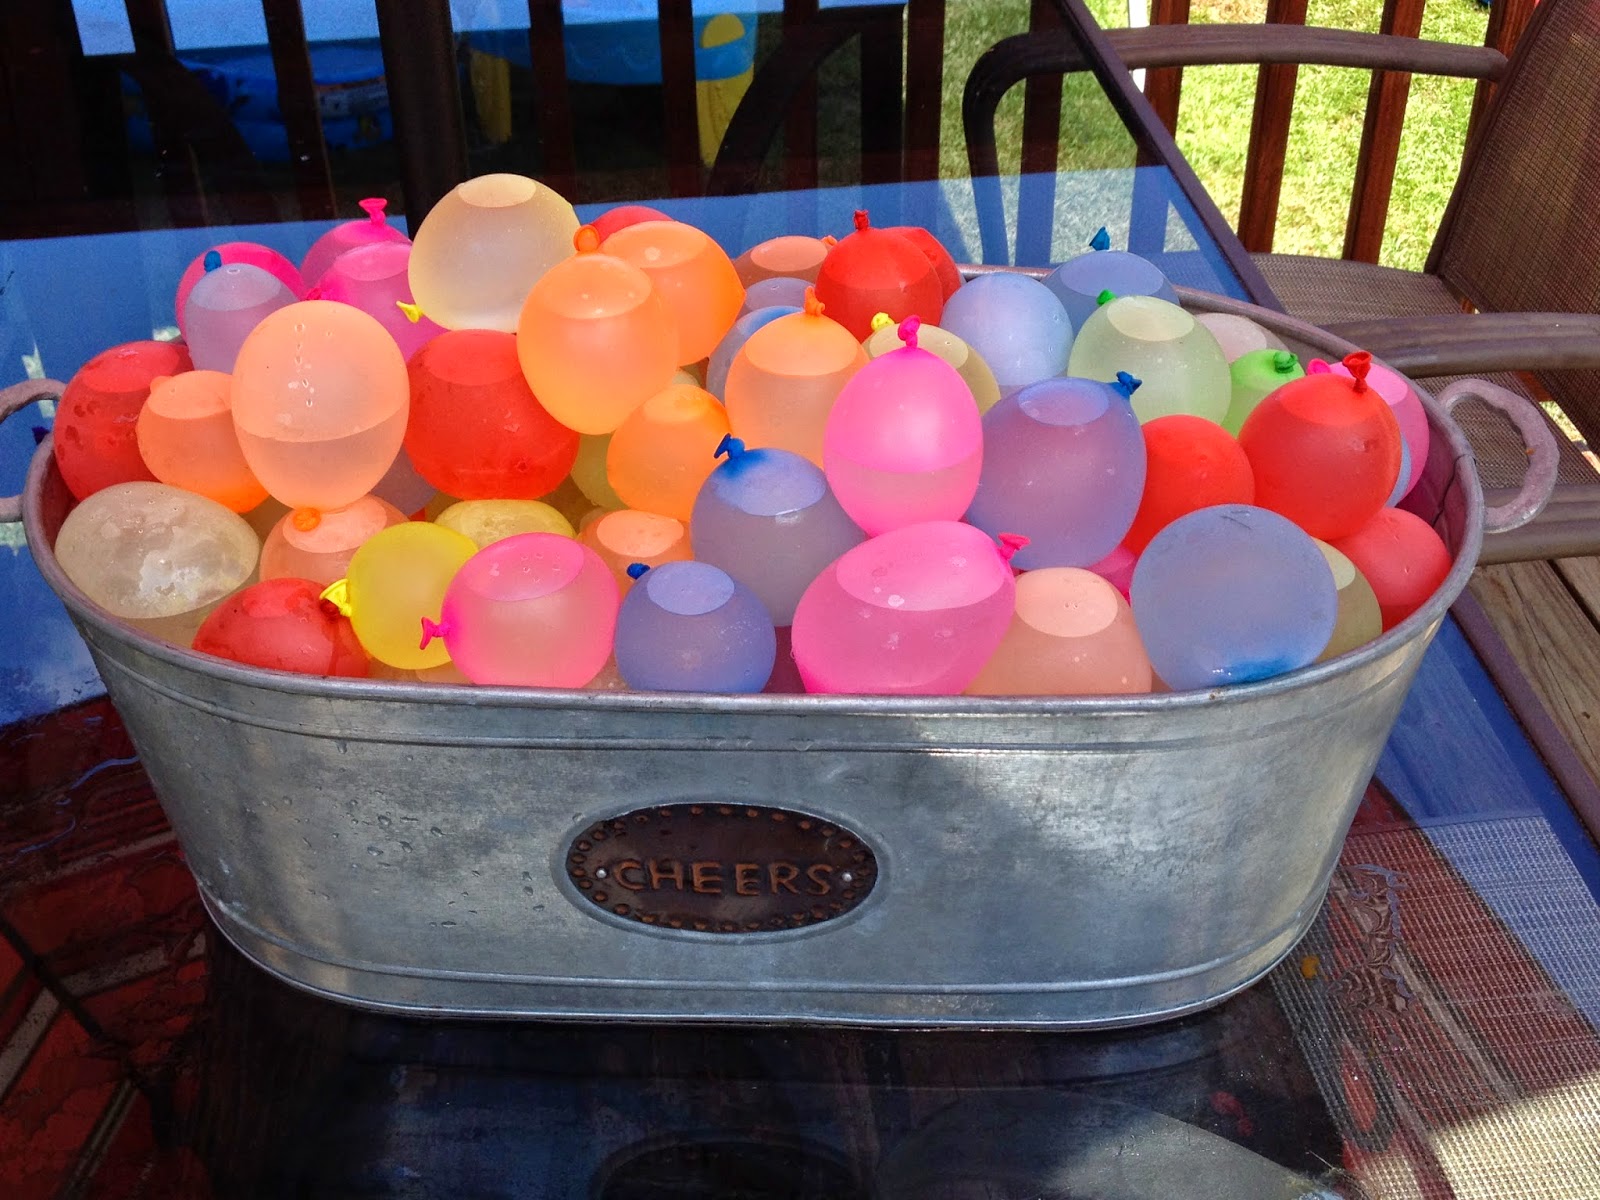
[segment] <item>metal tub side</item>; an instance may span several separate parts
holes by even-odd
[[[1430,404],[1435,446],[1416,497],[1457,555],[1452,576],[1423,610],[1360,651],[1272,681],[1209,692],[1111,699],[693,696],[469,688],[306,678],[243,668],[156,642],[101,613],[64,578],[48,549],[69,501],[43,447],[30,477],[25,517],[41,570],[67,603],[125,720],[220,929],[254,959],[297,986],[370,1007],[437,1013],[508,1016],[1081,1027],[1147,1022],[1209,1005],[1247,985],[1284,957],[1313,921],[1350,821],[1428,642],[1471,570],[1481,538],[1481,497],[1461,432]],[[844,915],[798,928],[731,934],[644,926],[581,893],[568,866],[573,845],[615,817],[665,805],[808,814],[871,847],[878,872],[869,893]],[[1346,351],[1336,340],[1282,321],[1302,348],[1331,357]]]

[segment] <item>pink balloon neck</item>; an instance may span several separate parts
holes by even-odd
[[[445,638],[448,633],[448,623],[435,622],[426,617],[421,617],[422,634],[419,645],[419,649],[425,650],[435,638]]]
[[[997,535],[997,541],[999,545],[999,553],[1003,561],[1009,564],[1018,552],[1030,544],[1031,539],[1024,535],[1013,533],[1002,532]]]
[[[915,314],[902,321],[898,328],[898,335],[906,348],[913,349],[918,348],[918,332],[922,321]]]
[[[369,197],[359,201],[359,205],[368,215],[371,225],[378,227],[386,225],[386,199],[379,197]]]

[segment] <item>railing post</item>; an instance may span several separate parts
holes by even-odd
[[[1539,0],[1495,0],[1490,9],[1484,44],[1510,57]],[[1484,111],[1493,95],[1495,84],[1486,80],[1479,83],[1475,91],[1468,127],[1468,142],[1478,128]]]
[[[1299,68],[1292,64],[1262,66],[1259,70],[1238,223],[1239,239],[1249,251],[1263,253],[1272,251]],[[1308,0],[1268,0],[1266,22],[1276,24],[1304,25]]]
[[[1176,133],[1180,102],[1182,78],[1182,68],[1149,69],[1145,76],[1144,94],[1170,133]],[[1152,26],[1188,24],[1190,15],[1190,0],[1152,0],[1149,19]]]
[[[1381,249],[1412,75],[1406,72],[1375,72],[1372,78],[1343,251],[1343,258],[1376,263]],[[1382,33],[1413,38],[1420,34],[1425,0],[1385,0],[1380,29]]]

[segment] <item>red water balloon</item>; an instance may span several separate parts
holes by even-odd
[[[210,614],[197,632],[192,646],[200,652],[256,667],[318,676],[368,677],[369,659],[352,630],[349,620],[319,598],[323,586],[305,579],[279,578],[262,581],[235,593]]]
[[[1452,566],[1451,554],[1438,533],[1421,518],[1403,509],[1382,507],[1356,531],[1331,543],[1352,561],[1371,586],[1379,604],[1384,631],[1394,627],[1422,606],[1443,583]]]
[[[54,422],[54,457],[68,487],[79,500],[115,483],[156,480],[143,458],[137,442],[137,422],[154,380],[192,370],[192,362],[186,346],[176,342],[138,341],[112,347],[95,356],[72,377],[60,398]]]
[[[674,219],[667,214],[645,205],[620,205],[606,210],[589,223],[595,230],[602,242],[617,231],[628,226],[648,221],[666,221]]]
[[[950,252],[927,228],[919,226],[889,226],[886,231],[898,234],[906,238],[922,252],[934,269],[946,300],[960,287],[963,281],[959,268]]]
[[[1214,422],[1188,414],[1174,414],[1154,419],[1141,427],[1145,443],[1147,464],[1145,484],[1139,508],[1123,544],[1136,556],[1161,529],[1187,513],[1218,504],[1252,504],[1255,496],[1255,485],[1250,462],[1234,437]]]
[[[849,330],[859,343],[872,334],[872,318],[881,311],[897,322],[914,315],[925,323],[937,325],[943,311],[945,293],[936,270],[923,250],[899,232],[871,227],[865,210],[855,213],[855,230],[831,249],[817,272],[816,295],[825,306],[828,316]]]
[[[1285,515],[1311,536],[1334,542],[1359,530],[1386,502],[1396,483],[1401,463],[1401,434],[1391,408],[1364,379],[1372,361],[1369,354],[1357,353],[1344,360],[1353,378],[1321,373],[1291,381],[1268,395],[1243,423],[1238,440],[1250,462],[1255,478],[1257,505]]]
[[[571,469],[578,451],[579,435],[556,421],[533,395],[520,366],[515,335],[491,330],[459,329],[443,333],[416,351],[408,365],[412,400],[404,445],[418,473],[440,491],[459,499],[535,499],[552,491]]]

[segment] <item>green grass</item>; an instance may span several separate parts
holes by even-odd
[[[1303,68],[1299,75],[1274,250],[1336,257],[1341,254],[1370,77],[1367,73],[1335,68]],[[1423,264],[1459,167],[1474,87],[1470,81],[1420,77],[1413,79],[1381,258],[1385,264],[1415,269]],[[1249,67],[1205,67],[1185,71],[1177,137],[1180,148],[1229,221],[1238,219],[1257,70]],[[950,175],[966,175],[965,143],[960,124],[961,89],[977,56],[997,40],[1027,28],[1028,0],[959,0],[948,6],[941,170]],[[1133,145],[1089,76],[1070,79],[1063,98],[1063,169],[1129,165]],[[1424,19],[1424,38],[1482,45],[1487,13],[1469,0],[1431,0]],[[1376,31],[1381,0],[1311,0],[1307,23]],[[1265,14],[1265,0],[1194,0],[1191,21],[1260,22]],[[1003,169],[1015,169],[1021,130],[1021,87],[1007,95],[996,120]],[[1090,0],[1090,8],[1106,27],[1126,24],[1126,6],[1106,0]]]

